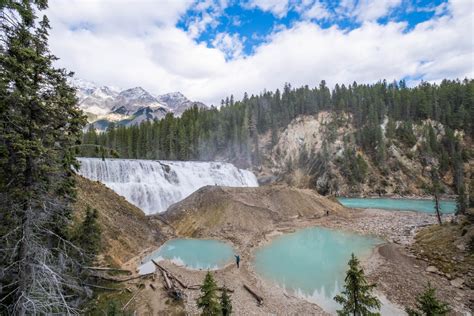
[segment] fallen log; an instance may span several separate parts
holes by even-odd
[[[189,288],[186,286],[188,285],[186,285],[174,275],[170,275],[178,284],[185,289]]]
[[[147,278],[154,275],[154,273],[148,273],[146,274],[140,275],[128,278],[122,280],[121,282],[128,281],[132,280],[137,279]]]
[[[82,268],[90,270],[104,271],[119,272],[121,272],[131,274],[132,274],[132,271],[124,269],[113,268],[103,267],[97,267],[85,266]]]
[[[259,306],[263,304],[263,297],[256,293],[255,291],[245,284],[243,284],[243,287],[257,300]]]
[[[166,286],[168,290],[171,290],[173,287],[170,280],[169,279],[167,274],[166,271],[162,270],[161,270],[163,277],[165,281]]]
[[[139,289],[130,299],[127,303],[123,306],[122,311],[124,311],[130,303],[142,290],[143,289]]]
[[[170,278],[179,281],[178,283],[185,288],[187,288],[186,286],[163,267],[158,264],[157,262],[152,259],[151,261],[152,261],[161,273],[164,279],[167,292],[169,296],[176,300],[183,300],[185,294],[171,282]]]
[[[157,262],[152,259],[153,264],[159,269],[164,279],[166,287],[167,290],[171,290],[173,286],[172,285],[170,279],[169,281],[167,270],[160,266]]]
[[[188,286],[174,275],[162,266],[152,259],[151,261],[152,261],[159,270],[164,271],[168,274],[170,278],[174,279],[179,285],[185,289],[188,289]]]
[[[93,277],[109,281],[116,282],[121,282],[132,281],[130,280],[145,278],[153,275],[155,273],[147,273],[149,274],[140,275],[127,278],[115,278],[107,276],[100,275],[96,274],[92,275]]]
[[[85,284],[85,286],[91,287],[104,290],[115,291],[120,291],[124,289],[120,288],[114,288],[101,286],[90,284]]]
[[[156,289],[156,287],[151,283],[149,284],[153,291],[157,290]]]

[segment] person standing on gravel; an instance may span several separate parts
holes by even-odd
[[[234,255],[236,259],[236,264],[238,269],[239,268],[240,262],[240,256],[238,255]]]

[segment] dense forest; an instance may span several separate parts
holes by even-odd
[[[331,135],[340,125],[346,124],[348,113],[355,130],[355,146],[365,151],[383,171],[388,140],[396,139],[410,148],[417,142],[412,125],[429,119],[443,124],[445,131],[442,139],[437,138],[431,125],[427,126],[423,153],[438,160],[441,174],[453,169],[456,190],[460,190],[462,183],[462,164],[470,154],[461,144],[463,139],[474,137],[474,80],[464,80],[443,80],[439,85],[423,82],[415,87],[407,87],[404,81],[388,83],[384,81],[368,85],[336,85],[331,91],[323,80],[318,87],[311,88],[307,86],[296,88],[287,83],[283,89],[249,96],[245,94],[242,100],[236,102],[232,96],[223,100],[220,108],[205,109],[191,108],[180,117],[173,117],[170,113],[163,120],[145,122],[138,126],[126,127],[111,125],[105,133],[98,133],[91,128],[83,136],[84,144],[92,144],[83,148],[79,155],[102,157],[112,154],[124,158],[195,160],[209,160],[218,157],[232,161],[241,160],[248,162],[248,166],[259,166],[262,157],[259,152],[262,135],[270,134],[270,147],[276,144],[280,132],[295,118],[301,115],[313,115],[323,111],[335,113],[337,118],[327,131],[326,142],[332,142]],[[347,177],[352,181],[362,181],[364,164],[360,156],[356,155],[355,147],[346,151]],[[314,161],[317,157],[305,157],[301,159]]]

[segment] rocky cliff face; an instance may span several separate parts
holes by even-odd
[[[292,121],[284,130],[279,131],[276,144],[272,147],[270,133],[261,136],[259,141],[260,165],[256,167],[259,180],[274,182],[285,182],[297,187],[314,189],[323,194],[348,195],[431,195],[431,169],[440,165],[439,159],[426,154],[426,127],[432,125],[437,141],[441,143],[446,132],[442,124],[428,120],[413,125],[413,133],[415,140],[413,146],[408,146],[397,137],[391,137],[387,131],[387,119],[381,125],[386,146],[383,161],[376,161],[373,156],[356,144],[357,131],[349,115],[337,115],[327,112],[322,112],[314,116],[301,116]],[[452,169],[441,173],[441,191],[447,194],[453,194],[454,178]],[[464,166],[464,178],[467,183],[470,178],[468,161]],[[462,140],[464,148],[469,148],[469,140],[463,135],[459,135]],[[404,122],[394,122],[395,129]]]

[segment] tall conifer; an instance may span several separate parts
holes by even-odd
[[[365,315],[370,316],[381,315],[377,312],[375,312],[381,308],[381,304],[377,297],[372,294],[373,289],[375,288],[375,284],[368,284],[363,271],[359,264],[359,260],[352,254],[348,264],[350,269],[346,273],[344,289],[341,294],[335,296],[334,300],[342,305],[342,309],[337,311],[337,314],[341,316],[347,316],[351,315],[356,316]]]
[[[70,204],[74,197],[74,180],[72,167],[77,165],[72,148],[78,142],[85,119],[76,105],[75,90],[67,84],[68,73],[63,69],[54,68],[52,64],[56,58],[48,50],[48,36],[49,22],[46,15],[35,22],[35,13],[47,7],[47,0],[27,1],[5,0],[1,2],[0,87],[0,264],[1,271],[0,313],[22,315],[29,313],[42,314],[62,314],[73,313],[77,299],[73,294],[81,290],[75,279],[76,263],[74,254],[77,248],[70,242],[67,229],[71,213]]]

